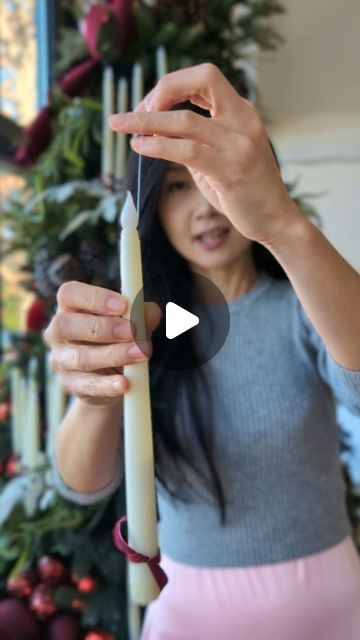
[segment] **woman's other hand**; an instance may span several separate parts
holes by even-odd
[[[109,405],[117,403],[129,386],[128,380],[122,373],[122,366],[146,360],[151,357],[152,351],[150,336],[160,322],[162,312],[156,303],[145,303],[145,317],[146,327],[149,338],[139,349],[133,338],[136,327],[131,327],[130,320],[122,317],[127,308],[127,301],[122,294],[104,288],[75,281],[63,283],[59,289],[57,295],[58,308],[50,323],[43,333],[44,342],[51,348],[51,366],[59,375],[61,383],[66,391],[93,405]]]
[[[139,134],[131,142],[133,149],[141,154],[183,164],[188,168],[197,186],[213,206],[220,212],[226,215],[237,230],[246,237],[264,244],[270,243],[300,212],[291,199],[283,182],[262,121],[254,105],[239,95],[216,66],[207,63],[170,73],[162,77],[151,92],[147,95],[134,112],[125,114],[115,114],[110,117],[110,125],[115,131]],[[189,110],[170,110],[174,105],[185,101],[189,101],[209,111],[212,117],[206,118]]]

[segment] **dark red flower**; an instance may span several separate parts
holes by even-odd
[[[111,7],[106,4],[95,4],[91,5],[87,14],[84,19],[83,32],[86,43],[90,54],[94,59],[99,60],[101,59],[101,55],[98,49],[99,32],[102,26],[108,23],[113,17],[113,13]]]
[[[83,26],[83,33],[89,52],[93,59],[100,60],[104,58],[115,60],[122,53],[126,47],[132,34],[134,21],[132,9],[133,0],[108,0],[108,2],[91,5],[84,19]]]
[[[31,331],[38,332],[42,330],[48,319],[48,316],[46,312],[46,307],[44,301],[39,298],[33,301],[29,309],[27,314],[26,325],[26,330]]]
[[[71,97],[82,95],[88,83],[92,73],[101,59],[107,62],[114,60],[123,53],[132,36],[135,22],[132,8],[133,0],[108,0],[107,2],[91,5],[83,23],[83,34],[91,57],[81,62],[64,74],[58,82],[65,94]],[[15,164],[25,167],[31,165],[47,147],[51,138],[51,106],[45,106],[38,114],[33,122],[24,129],[28,142],[19,148],[15,156]]]

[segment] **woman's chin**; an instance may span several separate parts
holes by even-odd
[[[202,273],[207,270],[212,271],[217,269],[222,270],[228,268],[234,262],[229,259],[225,259],[220,257],[210,256],[205,260],[199,260],[199,256],[196,257],[198,258],[190,261],[190,266],[193,271],[198,271]]]

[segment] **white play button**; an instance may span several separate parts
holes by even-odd
[[[172,339],[194,327],[199,323],[199,318],[182,307],[172,302],[168,302],[166,305],[166,336],[168,339]]]
[[[161,308],[161,320],[151,335],[152,350],[151,363],[151,371],[156,374],[154,379],[162,380],[161,370],[178,371],[186,371],[201,366],[215,356],[225,343],[230,327],[230,318],[229,307],[222,293],[213,282],[201,274],[197,273],[195,282],[195,273],[187,267],[161,272],[146,278],[146,283],[133,300],[130,313],[131,327],[136,326],[144,313],[144,301],[154,302]],[[143,332],[131,333],[136,344],[143,350]]]

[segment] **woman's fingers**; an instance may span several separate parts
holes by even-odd
[[[53,348],[52,353],[51,361],[53,369],[59,372],[75,371],[86,372],[93,372],[102,369],[111,368],[120,368],[127,364],[131,364],[135,362],[148,360],[152,353],[151,341],[148,341],[137,344],[133,342],[118,344],[92,346],[88,345],[70,345]]]
[[[158,136],[144,136],[131,139],[131,145],[134,151],[145,156],[156,158],[160,158],[177,163],[182,164],[191,169],[199,171],[209,176],[218,174],[222,167],[219,164],[221,156],[221,150],[215,150],[189,139],[177,139]]]
[[[122,373],[123,366],[146,360],[152,355],[152,346],[150,340],[138,345],[134,342],[136,328],[129,318],[119,317],[129,307],[124,295],[103,288],[74,281],[65,283],[58,289],[58,308],[50,323],[43,333],[43,340],[51,349],[51,367],[58,372],[61,384],[66,391],[95,405],[103,404],[104,398],[114,398],[115,400],[106,400],[107,405],[115,401],[116,397],[126,392],[129,387],[129,381]],[[144,304],[145,324],[149,336],[159,323],[162,313],[159,306],[153,302]]]
[[[136,111],[166,111],[176,104],[189,100],[194,104],[207,109],[215,116],[227,115],[231,109],[231,102],[235,97],[240,98],[235,90],[216,66],[210,63],[205,63],[188,68],[178,70],[162,76],[156,85],[138,106]]]
[[[162,136],[164,135],[170,138],[185,138],[194,140],[212,147],[215,147],[221,141],[225,131],[220,124],[189,110],[179,110],[177,111],[148,113],[144,112],[117,114],[113,114],[109,120],[111,127],[114,131],[118,131],[136,134]]]
[[[90,315],[83,313],[75,313],[64,311],[58,311],[44,333],[44,340],[53,347],[59,344],[65,344],[69,342],[106,343],[111,343],[123,341],[130,341],[135,333],[135,327],[131,325],[129,320],[125,318]]]
[[[95,315],[91,315],[84,313],[75,313],[68,311],[58,311],[54,316],[46,329],[43,333],[44,342],[51,347],[58,345],[62,345],[73,342],[108,344],[119,342],[131,342],[136,334],[136,327],[132,321],[126,318]],[[145,323],[148,335],[152,332],[159,322],[161,317],[161,310],[156,303],[145,303]]]
[[[68,393],[75,395],[81,398],[91,397],[95,398],[114,397],[124,394],[129,389],[129,382],[127,378],[120,374],[106,376],[94,373],[91,374],[79,372],[59,374],[61,385]]]
[[[76,281],[70,281],[62,284],[58,290],[57,295],[58,309],[61,311],[78,311],[91,313],[97,315],[123,315],[127,308],[127,300],[122,294],[100,287]]]

